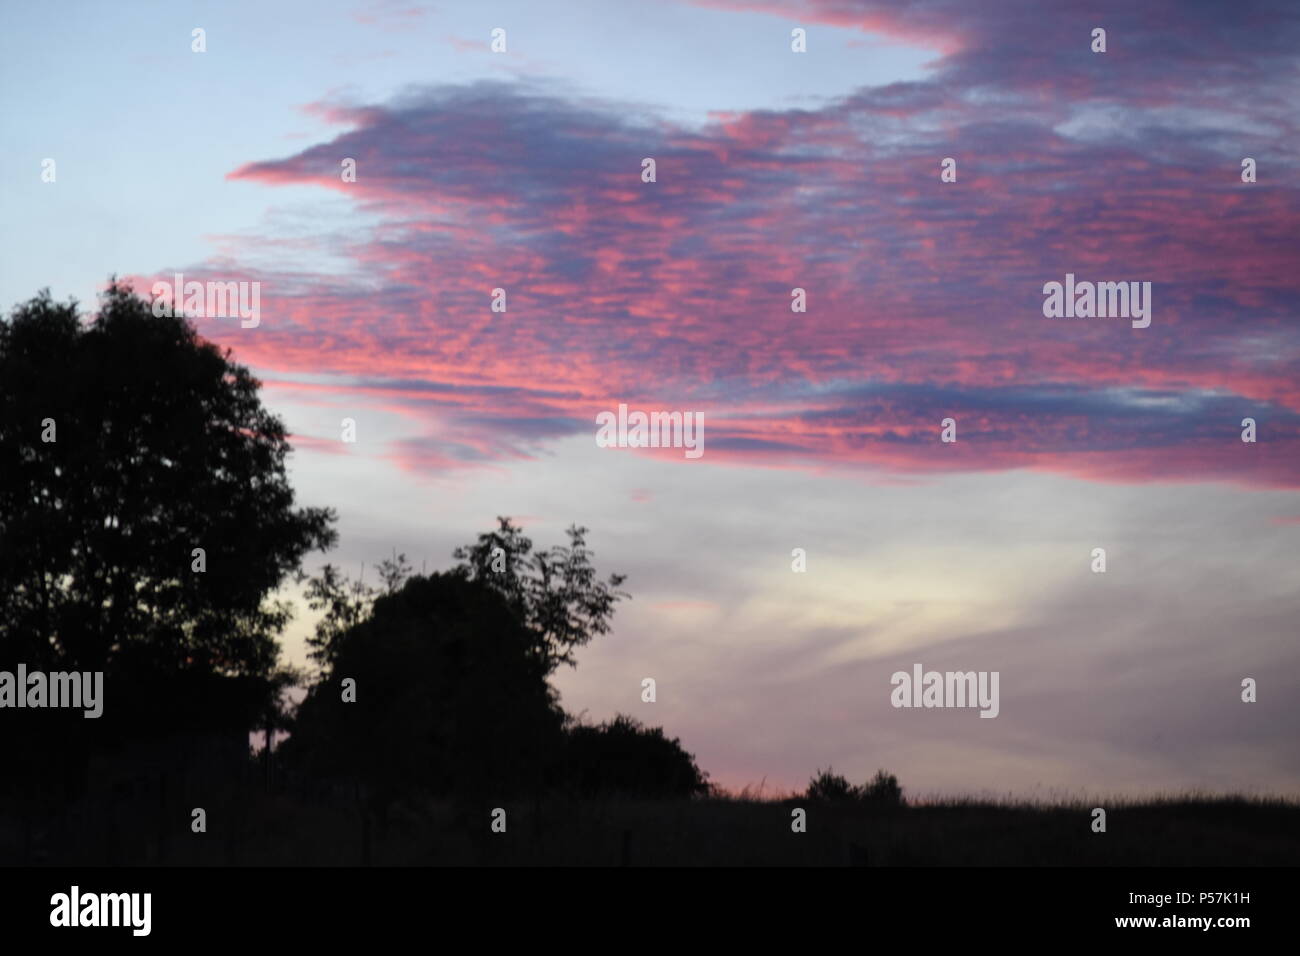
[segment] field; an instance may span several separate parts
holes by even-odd
[[[348,805],[253,793],[210,806],[207,833],[190,833],[188,814],[167,814],[176,825],[164,827],[150,807],[125,803],[91,817],[51,824],[26,849],[20,831],[12,825],[0,833],[0,861],[67,864],[288,865],[338,866],[535,865],[598,866],[1293,866],[1300,862],[1300,804],[1291,801],[1230,797],[1175,797],[1138,802],[1060,802],[1052,804],[952,800],[891,809],[859,804],[819,804],[801,798],[779,799],[719,798],[654,802],[617,799],[505,802],[506,832],[491,832],[492,801],[475,808],[435,802],[390,810],[385,820],[364,817]],[[1092,807],[1107,808],[1107,832],[1092,832]],[[794,808],[806,810],[806,833],[791,832]]]

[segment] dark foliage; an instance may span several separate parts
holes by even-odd
[[[902,790],[895,776],[879,769],[872,780],[861,786],[852,785],[846,778],[833,772],[833,768],[819,771],[810,781],[805,795],[808,800],[827,803],[865,803],[880,807],[898,807],[903,805]]]
[[[541,774],[561,743],[562,718],[540,662],[528,652],[534,637],[498,592],[458,574],[436,574],[408,579],[400,589],[375,599],[367,617],[341,632],[333,643],[331,672],[308,693],[298,712],[295,733],[284,746],[285,759],[315,774],[360,781],[380,802],[403,792],[504,794],[539,785]],[[344,702],[342,682],[356,680],[356,702]]]
[[[845,802],[857,800],[859,796],[859,790],[855,787],[844,777],[833,772],[833,767],[825,770],[818,770],[817,774],[810,780],[806,795],[809,800],[821,802]]]
[[[78,713],[25,712],[2,728],[11,779],[33,780],[46,769],[73,772],[88,750],[144,735],[219,724],[226,733],[246,732],[272,704],[278,633],[290,614],[289,606],[271,597],[308,551],[333,545],[332,512],[296,506],[284,465],[289,448],[284,425],[259,403],[259,382],[221,350],[200,338],[186,318],[154,316],[149,303],[113,283],[92,322],[83,320],[74,302],[56,304],[45,291],[0,320],[0,670],[104,671],[104,716],[87,721]],[[196,548],[205,551],[206,571],[193,570]]]
[[[626,576],[612,573],[606,582],[597,578],[585,540],[587,529],[576,525],[568,528],[569,545],[533,552],[533,544],[508,517],[498,517],[498,530],[480,535],[476,543],[456,549],[453,556],[461,561],[456,570],[472,580],[482,581],[503,596],[535,637],[530,653],[540,661],[548,674],[561,664],[575,665],[574,651],[589,642],[594,636],[608,632],[616,602],[629,596],[619,589]]]
[[[562,761],[557,775],[563,787],[578,796],[618,795],[647,798],[678,798],[704,795],[710,792],[707,775],[698,768],[692,755],[683,749],[678,739],[666,737],[661,727],[649,728],[627,715],[618,715],[614,720],[598,725],[574,724],[567,731]]]
[[[861,790],[861,799],[865,802],[884,807],[893,807],[902,806],[904,802],[901,788],[895,776],[880,769],[872,780],[863,786]]]
[[[381,587],[363,586],[327,566],[306,587],[313,608],[324,612],[311,643],[322,676],[299,710],[294,734],[284,749],[284,758],[308,773],[362,783],[374,807],[403,795],[534,792],[548,789],[582,795],[618,794],[652,798],[692,796],[709,792],[706,776],[677,741],[624,715],[596,727],[573,722],[562,713],[547,677],[574,649],[608,630],[622,575],[598,582],[580,527],[569,529],[570,546],[537,553],[511,520],[502,517],[497,531],[454,553],[463,562],[449,572],[413,578],[402,554],[379,565]],[[357,680],[357,703],[343,702],[343,680]]]
[[[266,600],[309,552],[335,542],[328,510],[296,508],[284,466],[289,447],[282,421],[261,407],[258,381],[212,344],[202,341],[184,317],[154,317],[147,302],[114,284],[93,323],[81,324],[74,304],[55,304],[46,293],[21,306],[0,327],[0,655],[46,669],[109,670],[147,660],[149,669],[168,673],[189,669],[230,675],[267,676],[278,654],[275,636],[289,613],[284,605]],[[206,551],[206,572],[191,571],[194,548]],[[41,440],[47,419],[53,423],[55,441]]]

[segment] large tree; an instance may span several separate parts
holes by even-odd
[[[260,404],[258,380],[220,348],[202,339],[185,317],[156,317],[149,304],[115,281],[103,296],[99,313],[87,322],[73,303],[57,303],[44,291],[0,322],[0,667],[22,662],[34,669],[106,671],[106,714],[114,709],[114,691],[142,673],[177,684],[205,675],[270,686],[278,652],[277,635],[291,611],[273,595],[307,552],[334,545],[333,514],[327,509],[297,507],[285,470],[289,445],[284,424]]]

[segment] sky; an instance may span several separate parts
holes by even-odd
[[[293,432],[292,478],[302,503],[338,509],[340,547],[307,560],[355,571],[398,551],[428,571],[451,565],[451,550],[511,514],[543,548],[584,524],[598,569],[629,575],[614,625],[556,678],[566,710],[600,721],[622,712],[667,729],[723,786],[791,790],[828,765],[857,781],[887,767],[911,794],[1136,795],[1191,789],[1295,794],[1300,787],[1300,499],[1300,136],[1300,7],[1287,3],[791,0],[787,2],[224,2],[6,4],[0,14],[0,304],[7,308],[46,288],[89,307],[113,273],[144,291],[170,278],[261,283],[260,322],[210,315],[195,324],[263,379],[265,400]],[[1000,673],[1000,713],[891,706],[891,674],[924,669]],[[619,407],[702,414],[705,454],[597,445],[596,415]],[[1150,321],[1044,315],[1044,285],[1077,280],[1150,283]],[[306,608],[284,638],[287,659],[305,662]],[[1243,679],[1257,680],[1257,701],[1242,702]]]

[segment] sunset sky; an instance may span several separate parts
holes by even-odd
[[[541,547],[562,542],[569,523],[586,525],[599,570],[624,572],[633,598],[558,682],[566,709],[597,721],[624,711],[677,735],[717,783],[794,789],[828,764],[859,782],[884,766],[912,793],[1137,794],[1192,788],[1296,793],[1300,772],[1300,4],[1155,0],[1085,3],[823,0],[779,2],[276,2],[212,2],[6,4],[0,16],[0,304],[6,309],[44,287],[89,306],[114,272],[146,293],[157,278],[261,282],[261,324],[202,318],[198,329],[253,369],[293,435],[292,479],[303,503],[337,508],[341,543],[326,559],[354,573],[397,550],[431,570],[451,565],[451,549],[512,514]],[[889,675],[919,662],[929,670],[1000,671],[1001,711],[893,709]],[[705,454],[597,447],[595,417],[618,406],[702,413]],[[1089,281],[1150,281],[1153,320],[1043,317],[1043,285],[1070,274]],[[306,608],[285,638],[288,659],[305,662]],[[1259,681],[1258,703],[1240,701],[1244,677]],[[792,288],[807,290],[807,313],[790,311]],[[357,443],[340,441],[342,418],[357,420]],[[791,52],[791,29],[807,30],[807,53]],[[956,158],[957,182],[939,181],[943,158]],[[507,53],[490,52],[494,27],[507,30]],[[508,291],[507,312],[489,310],[494,287]],[[642,678],[657,680],[657,702],[641,702]],[[657,182],[641,182],[642,158],[656,159]],[[1241,441],[1244,417],[1257,420],[1258,442]],[[807,550],[807,573],[791,571],[793,548]],[[1107,30],[1107,52],[1091,52],[1093,28]],[[940,421],[952,417],[958,441],[940,442]],[[1244,157],[1256,160],[1258,182],[1242,183]],[[1107,549],[1107,573],[1091,572],[1096,547]],[[206,53],[191,52],[192,29],[206,30]],[[344,158],[357,160],[356,183],[340,178]]]

